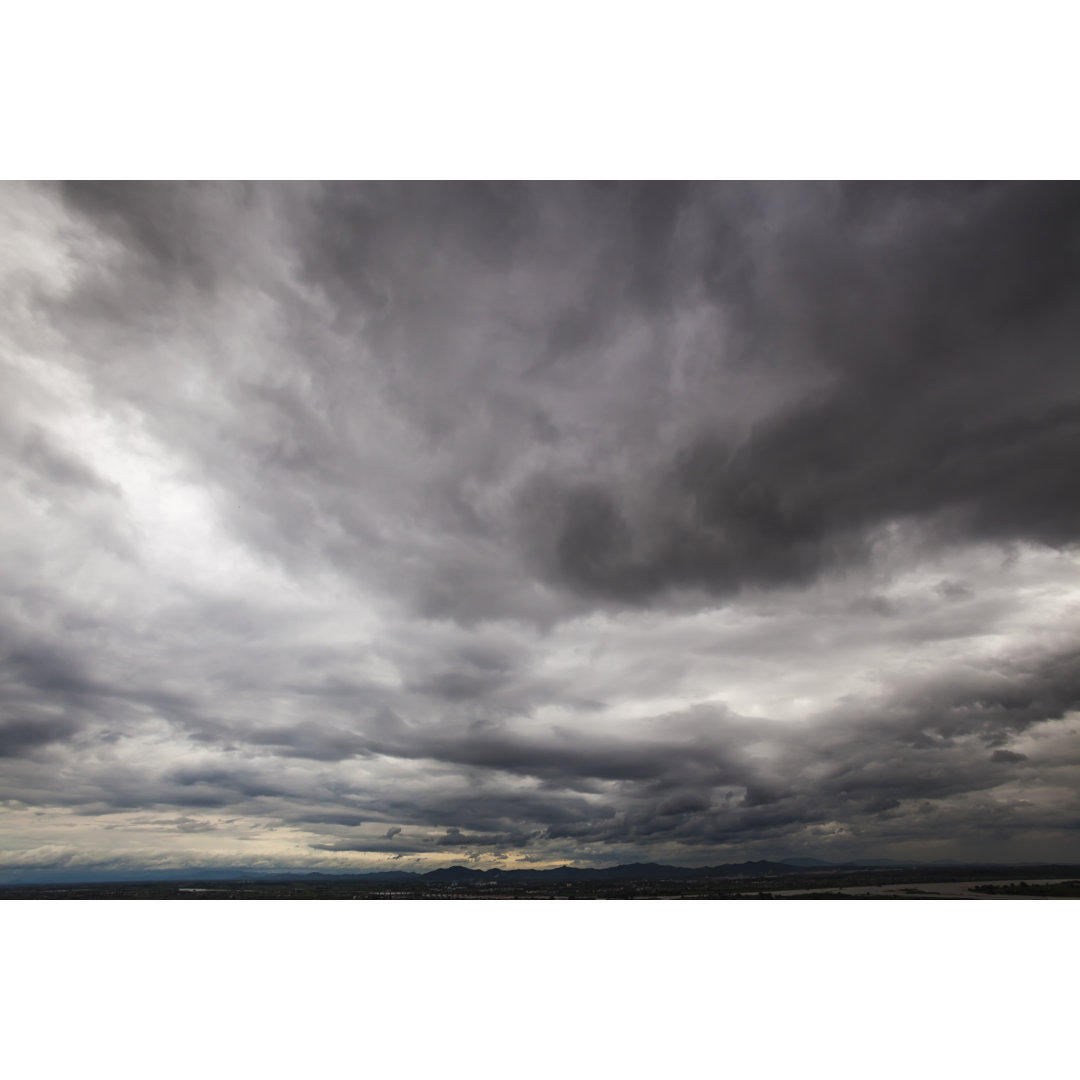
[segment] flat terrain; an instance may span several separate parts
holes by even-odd
[[[714,879],[634,880],[526,883],[458,881],[376,882],[360,877],[276,878],[223,881],[172,881],[0,886],[0,899],[17,900],[525,900],[545,899],[614,900],[751,900],[850,899],[905,900],[1080,899],[1080,871],[1077,867],[983,867],[888,869],[831,869],[771,876]]]
[[[964,899],[1057,899],[1080,898],[1080,880],[1058,879],[1031,883],[1014,881],[983,884],[968,882],[918,882],[902,885],[863,885],[842,887],[832,891],[830,895],[836,898],[875,899],[936,899],[941,900]],[[774,891],[773,899],[804,898],[820,895],[820,890],[809,889]]]

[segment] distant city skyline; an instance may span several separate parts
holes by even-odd
[[[0,353],[4,508],[0,524],[0,880],[222,866],[357,871],[657,863],[691,866],[786,858],[1068,862],[1080,859],[1080,490],[1080,186],[1073,184],[439,184],[0,184]]]

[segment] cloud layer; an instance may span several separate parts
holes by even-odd
[[[633,861],[700,863],[785,855],[1067,859],[1080,855],[1080,604],[1075,463],[1080,460],[1080,188],[1076,185],[485,185],[11,184],[0,187],[0,412],[5,514],[0,521],[0,873],[61,866],[270,865],[356,867]]]

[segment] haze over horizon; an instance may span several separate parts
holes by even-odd
[[[1080,862],[1080,186],[1073,184],[6,184],[0,185],[0,463],[0,876],[216,866],[365,870],[654,862],[691,866],[787,857]]]

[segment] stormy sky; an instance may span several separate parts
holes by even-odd
[[[1064,184],[93,184],[0,186],[0,463],[0,874],[217,865],[368,869],[664,862],[697,865],[789,856],[1023,860],[1080,859],[1080,186]]]

